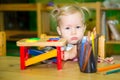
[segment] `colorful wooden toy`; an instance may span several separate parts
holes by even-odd
[[[30,39],[23,39],[16,42],[18,44],[16,45],[20,47],[20,60],[21,70],[23,70],[28,66],[44,60],[51,58],[56,56],[57,58],[57,69],[60,70],[62,69],[62,64],[61,55],[62,51],[61,53],[61,47],[66,45],[66,40],[62,38],[60,38],[56,41],[51,40],[53,41],[47,41],[51,39],[48,38],[41,38],[36,40],[30,41],[28,40]],[[36,56],[34,57],[29,58],[29,52],[28,54],[29,48],[30,47],[40,47],[38,46],[42,47],[47,46],[54,46],[57,48],[55,49],[50,51]]]

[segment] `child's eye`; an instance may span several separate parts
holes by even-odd
[[[80,26],[76,26],[76,28],[80,28]]]
[[[71,28],[67,27],[64,29],[68,29],[67,30]]]

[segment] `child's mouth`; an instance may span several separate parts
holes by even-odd
[[[77,40],[79,38],[75,37],[72,37],[71,40]]]

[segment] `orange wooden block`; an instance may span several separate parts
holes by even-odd
[[[39,55],[28,59],[28,60],[25,61],[25,65],[28,66],[32,64],[38,63],[39,62],[50,58],[58,56],[57,55],[57,50],[55,49],[50,51]]]

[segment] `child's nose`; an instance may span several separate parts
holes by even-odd
[[[74,29],[72,29],[72,35],[76,34],[76,30]]]

